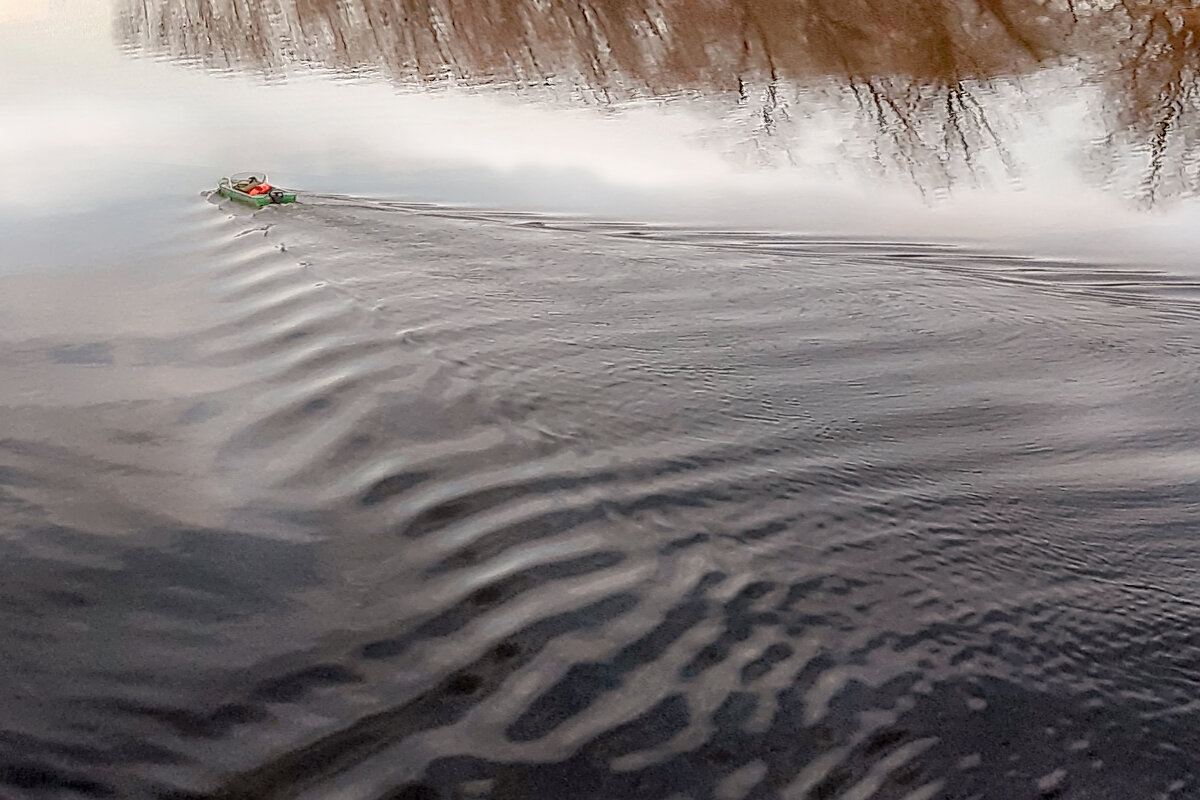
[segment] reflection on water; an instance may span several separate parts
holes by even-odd
[[[504,0],[279,0],[250,4],[234,0],[138,0],[119,13],[119,34],[129,46],[218,67],[276,72],[300,62],[340,71],[381,73],[403,83],[499,84],[526,92],[537,90],[607,103],[650,97],[701,96],[744,109],[743,118],[757,136],[777,134],[774,149],[788,153],[814,109],[838,108],[875,131],[860,155],[935,188],[994,169],[1014,176],[1023,170],[1005,146],[1006,117],[1027,117],[1030,128],[1040,123],[1028,104],[1049,109],[1071,96],[1098,96],[1104,132],[1081,152],[1096,179],[1148,200],[1193,192],[1200,184],[1194,157],[1199,11],[1172,0],[1051,0],[897,0],[893,2],[805,0],[725,0],[701,4],[679,0]],[[1023,77],[1057,69],[1052,85],[1032,89]],[[1125,180],[1131,159],[1135,175]]]
[[[571,0],[499,2],[484,0],[378,0],[283,2],[250,6],[236,0],[171,0],[131,4],[122,18],[122,31],[132,42],[231,66],[278,66],[294,58],[342,68],[377,67],[403,79],[529,82],[558,78],[578,80],[594,91],[622,96],[639,90],[661,95],[687,88],[705,92],[734,91],[747,81],[793,80],[832,75],[868,80],[874,75],[899,74],[924,82],[946,82],[1024,72],[1062,52],[1064,38],[1079,19],[1071,10],[1023,0],[899,0],[893,3],[761,0],[697,4],[678,0]]]
[[[1195,587],[1199,337],[1196,282],[935,245],[727,233],[460,210],[308,194],[304,204],[249,212],[192,200],[170,268],[13,278],[0,285],[5,344],[0,363],[0,634],[6,714],[0,734],[0,793],[17,798],[421,799],[859,800],[1196,797],[1200,606]]]
[[[811,217],[788,208],[807,233],[734,231],[730,215],[709,228],[466,208],[304,190],[299,204],[253,211],[195,191],[238,159],[321,160],[338,181],[376,165],[372,149],[346,156],[322,137],[343,126],[405,141],[411,179],[426,136],[450,151],[492,136],[502,93],[545,101],[492,149],[565,114],[578,162],[615,129],[572,100],[665,121],[655,97],[707,112],[723,109],[764,157],[801,158],[822,132],[845,156],[900,169],[927,188],[1031,168],[1030,134],[1056,105],[1093,116],[1103,135],[1076,140],[1078,161],[1100,182],[1150,199],[1191,191],[1196,13],[1161,3],[904,2],[496,2],[119,0],[118,29],[132,50],[291,79],[297,63],[351,78],[262,86],[112,53],[109,73],[74,89],[85,54],[21,52],[21,117],[0,116],[0,140],[42,147],[4,218],[0,319],[0,796],[22,800],[559,800],[1192,800],[1200,795],[1200,542],[1194,534],[1200,502],[1200,281],[1180,272],[1004,253],[937,234],[919,241],[881,190],[880,215],[849,219],[850,236],[819,235]],[[62,206],[48,151],[102,188],[81,207]],[[301,149],[286,129],[333,116]],[[397,97],[378,77],[435,91]],[[463,167],[462,182],[519,178]],[[34,217],[17,215],[39,187],[48,194]],[[663,179],[711,164],[683,159]]]
[[[1165,193],[1194,193],[1200,185],[1200,132],[1197,128],[1197,112],[1200,101],[1200,72],[1196,71],[1200,56],[1200,9],[1192,9],[1183,4],[1141,2],[1132,4],[1126,9],[1130,17],[1131,32],[1114,50],[1111,68],[1106,75],[1112,112],[1112,135],[1115,140],[1148,150],[1141,194],[1151,200]]]

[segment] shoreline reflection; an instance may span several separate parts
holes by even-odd
[[[684,96],[737,119],[740,130],[771,157],[791,160],[811,116],[831,110],[860,129],[845,135],[847,159],[906,175],[923,190],[941,191],[961,181],[1012,180],[1023,170],[1009,148],[1013,124],[1037,127],[1039,114],[1080,98],[1094,103],[1100,136],[1081,133],[1078,156],[1093,182],[1148,203],[1193,194],[1200,185],[1195,128],[1200,12],[1173,0],[1049,0],[901,0],[893,3],[762,0],[720,0],[702,5],[680,0],[283,0],[252,4],[236,0],[137,0],[117,11],[116,33],[127,49],[218,69],[282,76],[295,65],[315,67],[343,74],[380,76],[403,86],[499,87],[545,100],[606,106]],[[1032,76],[1058,75],[1052,86],[1030,90]]]

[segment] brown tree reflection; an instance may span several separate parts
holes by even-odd
[[[1123,0],[1119,7],[1120,15],[1126,17],[1129,24],[1125,37],[1113,36],[1116,42],[1106,75],[1110,131],[1104,152],[1114,162],[1131,151],[1145,163],[1138,194],[1149,203],[1165,195],[1194,194],[1200,187],[1200,171],[1196,168],[1200,145],[1196,122],[1200,104],[1200,60],[1200,11],[1182,3]]]
[[[263,0],[133,0],[118,21],[121,32],[130,43],[215,65],[273,67],[292,57],[341,68],[384,68],[397,77],[517,83],[556,78],[578,79],[591,88],[620,96],[641,91],[658,94],[687,89],[707,92],[734,89],[739,80],[807,79],[815,76],[900,74],[919,81],[964,79],[1022,72],[1057,52],[1072,16],[1068,4],[1061,9],[1028,0],[835,0]]]
[[[372,71],[406,84],[439,83],[495,84],[603,103],[687,94],[743,108],[755,140],[773,139],[775,150],[787,153],[788,136],[777,136],[796,110],[817,103],[847,106],[873,129],[870,157],[885,167],[899,167],[924,186],[938,187],[975,174],[982,157],[1010,171],[1016,167],[1004,149],[995,86],[1020,87],[1024,77],[1054,66],[1071,68],[1088,85],[1104,87],[1109,130],[1098,162],[1111,177],[1131,151],[1145,155],[1139,190],[1149,199],[1200,188],[1192,154],[1198,151],[1191,121],[1197,98],[1196,60],[1200,52],[1200,12],[1182,0],[650,0],[130,0],[116,21],[119,34],[130,47],[218,68],[255,69],[270,74],[295,61],[341,71]]]

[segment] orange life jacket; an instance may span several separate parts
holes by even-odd
[[[250,188],[245,192],[249,195],[254,196],[269,193],[272,187],[268,183],[263,183]]]

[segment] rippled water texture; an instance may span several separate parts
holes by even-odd
[[[33,371],[45,394],[5,397],[4,512],[5,785],[24,796],[423,797],[1184,797],[1195,791],[1197,609],[1195,589],[1196,369],[1200,353],[1192,286],[1157,276],[990,256],[952,247],[723,234],[474,213],[312,196],[304,205],[245,216],[194,203],[188,286],[158,287],[170,303],[196,294],[187,326],[131,332],[112,343],[46,338],[9,343],[6,372]],[[87,405],[53,400],[86,379]]]
[[[389,103],[438,115],[484,91],[519,92],[547,117],[521,117],[529,135],[608,91],[613,113],[664,96],[705,109],[763,90],[746,142],[807,152],[772,113],[842,113],[841,100],[810,83],[844,67],[866,113],[901,114],[845,150],[875,151],[881,173],[942,191],[973,172],[979,142],[1005,170],[1019,165],[973,99],[1020,107],[1020,87],[1059,86],[1071,59],[1108,66],[1104,35],[1141,36],[1156,69],[1193,45],[1192,11],[1129,2],[1117,10],[1069,4],[896,2],[872,24],[896,27],[887,47],[870,47],[866,3],[710,3],[689,29],[685,3],[528,4],[300,3],[271,6],[150,0],[115,9],[120,89],[87,101],[108,108],[84,126],[36,125],[69,95],[27,88],[61,79],[29,69],[21,126],[0,124],[0,140],[60,151],[74,181],[119,174],[104,193],[49,197],[34,180],[0,199],[0,637],[0,797],[273,800],[1131,800],[1200,797],[1200,540],[1195,536],[1200,484],[1200,283],[1185,259],[1057,257],[1086,239],[1131,243],[1105,220],[1148,220],[1152,238],[1171,228],[1161,217],[1059,217],[1060,235],[1005,246],[1010,229],[988,216],[993,236],[894,234],[901,213],[843,219],[846,235],[819,234],[801,213],[769,233],[728,200],[707,207],[739,224],[620,222],[605,215],[412,200],[411,196],[522,180],[478,154],[475,167],[379,167],[377,193],[300,189],[300,204],[250,211],[187,184],[195,175],[273,153],[314,183],[362,182],[363,155],[334,134],[409,137]],[[1134,140],[1146,117],[1111,115],[1107,153],[1134,161],[1132,185],[1099,177],[1123,204],[1188,195],[1187,64],[1179,62],[1161,152]],[[323,107],[278,118],[300,64],[337,76],[377,68],[324,96],[370,97],[344,120]],[[177,62],[266,73],[283,80],[246,91],[235,76],[185,70]],[[502,127],[481,111],[475,128],[444,127],[447,150]],[[629,161],[672,150],[678,130],[664,123],[665,143],[630,145]],[[435,99],[353,94],[382,84],[435,93]],[[739,125],[737,114],[688,131],[701,139]],[[760,36],[721,39],[736,11]],[[1106,71],[1106,93],[1149,73]],[[630,130],[628,121],[587,130],[596,142]],[[654,201],[668,191],[632,182],[622,190]],[[17,49],[35,32],[0,28]],[[2,26],[43,12],[25,2]],[[727,178],[743,199],[755,184]]]

